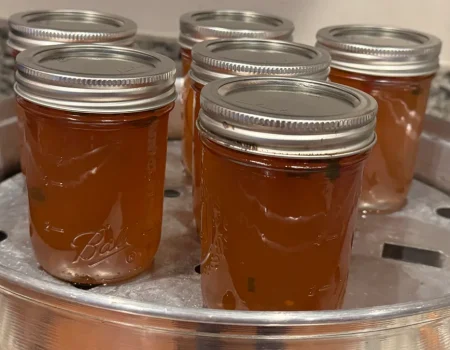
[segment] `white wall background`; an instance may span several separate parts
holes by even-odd
[[[290,19],[296,24],[295,40],[300,42],[313,44],[316,31],[323,26],[336,24],[351,23],[367,23],[393,25],[425,31],[440,37],[444,44],[441,56],[442,64],[450,65],[450,0],[274,0],[171,0],[155,1],[149,0],[0,0],[0,17],[6,18],[13,13],[30,9],[63,8],[90,9],[116,13],[131,18],[137,22],[141,32],[158,35],[169,36],[178,36],[178,19],[181,14],[192,10],[221,8],[225,3],[227,8],[259,11],[276,14]]]

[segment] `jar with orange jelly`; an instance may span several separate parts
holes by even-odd
[[[73,283],[86,284],[112,283],[130,278],[150,267],[160,241],[162,219],[168,116],[176,96],[174,85],[175,77],[175,63],[167,57],[154,53],[113,46],[91,45],[58,45],[28,49],[17,56],[16,91],[18,103],[18,112],[24,121],[24,129],[31,242],[37,259],[44,270],[56,277]]]
[[[318,310],[337,309],[342,305],[347,283],[351,250],[364,163],[375,141],[376,101],[368,94],[341,85],[319,81],[288,78],[241,77],[214,81],[203,88],[201,95],[201,109],[197,124],[202,142],[201,163],[201,283],[204,305],[210,308],[249,310]]]
[[[271,15],[247,11],[225,10],[216,10],[214,11],[199,11],[187,13],[181,16],[180,21],[180,31],[179,42],[181,46],[181,50],[183,67],[183,76],[185,76],[185,81],[184,88],[182,92],[182,105],[184,105],[189,97],[190,80],[187,74],[190,68],[192,59],[192,49],[195,44],[205,40],[239,38],[266,39],[273,39],[291,41],[294,28],[293,23],[289,20]],[[182,107],[182,117],[184,125],[183,132],[183,139],[187,139],[182,144],[182,160],[185,168],[189,175],[192,173],[191,149],[193,126],[183,113],[184,107]]]
[[[192,149],[192,159],[186,160],[193,163],[192,179],[193,185],[193,206],[195,220],[198,228],[200,221],[200,179],[196,174],[200,172],[200,150],[201,144],[197,129],[194,127],[197,119],[200,107],[200,92],[207,83],[219,79],[236,76],[274,76],[297,77],[320,80],[327,80],[331,58],[325,50],[302,44],[282,41],[255,39],[219,39],[221,40],[206,41],[196,44],[193,49],[193,60],[190,74],[191,86],[189,87],[188,98],[185,105],[185,122],[189,127],[189,131],[185,132],[184,143],[184,150]]]
[[[431,82],[439,66],[438,58],[442,44],[439,39],[431,35],[411,30],[398,28],[354,25],[347,25],[323,28],[317,33],[317,46],[328,49],[332,57],[331,81],[357,88],[372,95],[378,102],[377,132],[378,140],[365,168],[360,208],[369,212],[391,212],[401,209],[407,201],[407,195],[413,178],[420,135],[422,130]]]
[[[43,46],[72,43],[91,44],[107,44],[119,46],[131,46],[134,41],[137,30],[137,24],[129,19],[120,16],[92,11],[80,10],[43,10],[39,11],[27,11],[14,14],[8,19],[9,29],[8,40],[7,44],[14,58],[21,52],[26,49],[38,46]],[[19,117],[18,122],[21,152],[21,162],[22,170],[25,171],[23,153],[23,122]]]

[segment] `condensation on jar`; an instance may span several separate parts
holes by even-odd
[[[130,278],[150,267],[159,244],[161,232],[167,139],[168,116],[176,96],[174,85],[175,77],[175,65],[173,61],[159,54],[114,46],[90,45],[58,45],[28,49],[17,56],[18,68],[15,87],[18,103],[18,113],[24,119],[25,152],[31,241],[36,258],[45,271],[56,277],[73,283],[88,284],[110,283]]]
[[[376,213],[397,211],[406,204],[408,192],[413,178],[420,136],[422,131],[431,82],[439,66],[440,40],[434,36],[412,30],[388,27],[347,25],[323,28],[317,34],[317,46],[329,50],[332,57],[331,81],[357,88],[372,95],[378,102],[377,132],[378,140],[368,161],[365,169],[360,207],[363,211]]]
[[[201,166],[201,284],[204,305],[209,308],[249,310],[327,310],[341,307],[347,284],[352,243],[364,163],[375,141],[376,101],[369,95],[354,89],[333,83],[289,78],[240,77],[215,81],[206,85],[201,94],[201,109],[197,125],[202,143]]]
[[[179,41],[181,49],[183,75],[185,78],[184,88],[181,94],[181,104],[184,105],[188,97],[188,92],[190,85],[190,80],[187,74],[190,68],[192,60],[192,49],[195,44],[205,40],[237,38],[270,39],[291,41],[294,28],[294,24],[289,20],[271,15],[247,11],[225,10],[217,10],[213,11],[199,11],[186,13],[180,17],[180,32]],[[192,161],[186,162],[186,158],[191,158],[191,147],[187,150],[183,149],[183,164],[188,174],[192,173]],[[192,139],[192,126],[186,130],[186,120],[184,122],[183,136],[186,132],[188,138]],[[182,109],[181,117],[184,121],[184,106]]]
[[[129,19],[120,16],[92,11],[78,10],[43,10],[39,11],[27,11],[14,14],[8,19],[9,31],[7,45],[11,54],[14,58],[21,52],[32,47],[74,43],[87,44],[101,44],[123,46],[131,46],[134,42],[137,29],[136,23]],[[19,141],[22,171],[25,173],[23,158],[23,121],[18,117]]]
[[[200,221],[200,177],[195,175],[200,172],[200,152],[201,142],[195,125],[200,107],[200,92],[207,83],[219,79],[236,76],[278,76],[304,78],[319,80],[327,80],[331,59],[330,55],[324,50],[310,46],[296,43],[272,40],[252,39],[219,39],[196,44],[193,49],[193,61],[190,76],[191,83],[188,89],[187,99],[184,108],[184,124],[183,151],[184,163],[192,163],[193,203],[194,215],[197,228]]]

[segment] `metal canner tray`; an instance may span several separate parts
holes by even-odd
[[[428,117],[423,137],[418,162],[418,180],[414,181],[407,206],[400,212],[382,216],[361,216],[354,244],[349,284],[344,310],[317,312],[249,312],[202,309],[200,277],[195,268],[199,261],[199,242],[193,226],[190,181],[185,177],[180,161],[180,142],[169,141],[162,241],[152,270],[126,283],[83,290],[53,278],[40,269],[34,258],[28,237],[27,200],[23,176],[18,174],[0,183],[0,349],[10,350],[135,349],[304,349],[319,350],[450,349],[450,163],[450,122]],[[12,124],[14,116],[0,118],[3,127]],[[0,163],[3,167],[12,165],[10,160]]]

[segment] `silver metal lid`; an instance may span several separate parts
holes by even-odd
[[[185,48],[190,49],[197,43],[202,41],[223,38],[254,38],[267,39],[292,40],[292,34],[294,30],[294,24],[289,20],[271,15],[247,11],[223,10],[213,10],[211,11],[199,11],[187,13],[181,16],[180,21],[180,32],[179,41],[181,46]]]
[[[214,81],[203,88],[201,95],[201,109],[197,125],[200,131],[213,141],[226,147],[249,153],[286,158],[328,158],[348,156],[366,151],[374,145],[376,138],[374,130],[376,121],[377,104],[374,98],[364,92],[338,84],[304,79],[268,77],[240,77]]]
[[[177,99],[174,85],[175,79],[175,64],[171,59],[156,53],[114,46],[72,44],[37,47],[25,50],[17,56],[17,66],[15,90],[17,94],[25,99],[40,105],[68,111],[92,113],[128,113],[155,109],[168,104]]]
[[[91,11],[71,10],[44,10],[40,11],[30,11],[13,14],[9,19],[9,36],[8,45],[12,48],[20,52],[29,47],[70,43],[82,43],[86,44],[98,43],[122,46],[129,46],[133,43],[137,28],[136,23],[129,19],[119,16]]]
[[[365,25],[345,25],[343,26],[332,26],[321,29],[317,34],[317,41],[316,46],[327,49],[332,57],[332,67],[339,69],[368,75],[401,77],[426,75],[435,73],[439,67],[438,57],[441,49],[441,42],[436,36],[407,29]]]
[[[191,76],[193,80],[204,85],[214,80],[235,76],[277,76],[298,77],[325,80],[328,76],[331,57],[325,50],[306,45],[282,41],[255,39],[219,39],[221,40],[206,41],[196,44],[192,50]]]

